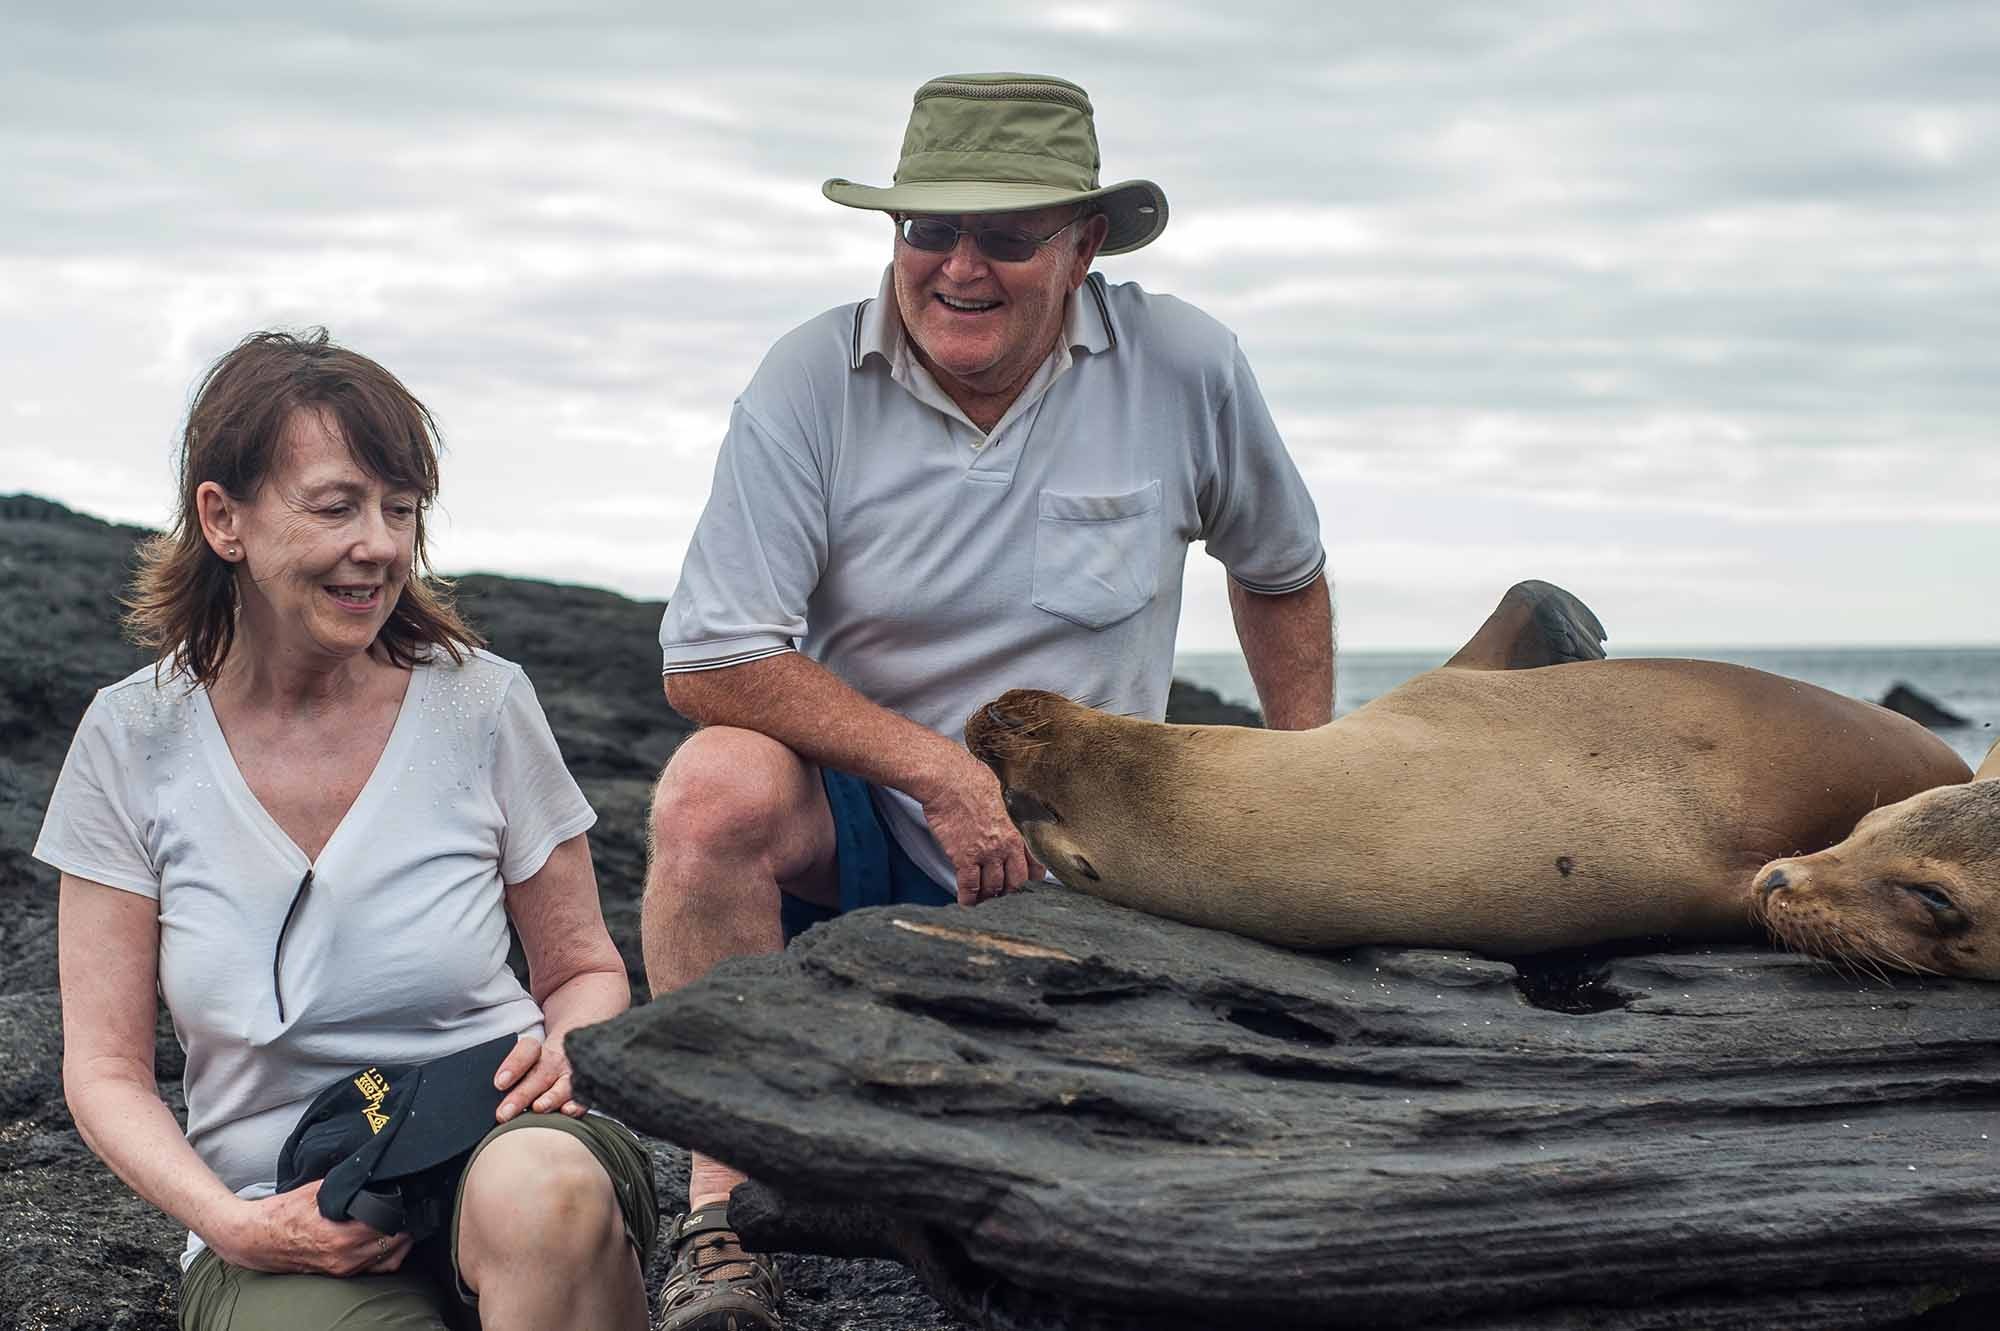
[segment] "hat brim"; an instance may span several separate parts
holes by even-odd
[[[841,178],[832,178],[824,182],[821,193],[833,202],[852,208],[898,213],[976,214],[1021,211],[1097,201],[1109,224],[1106,240],[1098,252],[1103,255],[1126,253],[1148,245],[1164,231],[1169,212],[1164,194],[1155,183],[1138,179],[1083,192],[1034,183],[986,181],[930,181],[901,183],[884,188],[861,185]]]
[[[496,1112],[505,1094],[493,1085],[498,1068],[519,1042],[516,1035],[505,1035],[422,1065],[422,1078],[398,1132],[369,1174],[370,1179],[388,1180],[423,1171],[474,1146],[499,1123]]]
[[[339,1170],[357,1189],[372,1179],[388,1179],[420,1172],[473,1146],[498,1123],[495,1113],[504,1096],[492,1083],[499,1066],[517,1044],[518,1036],[504,1035],[423,1065],[381,1065],[378,1069],[392,1086],[401,1087],[413,1077],[417,1083],[402,1093],[408,1108],[399,1107],[381,1132],[370,1132],[351,1081],[361,1070],[343,1076],[316,1096],[282,1147],[275,1170],[280,1192],[319,1178],[332,1178]]]

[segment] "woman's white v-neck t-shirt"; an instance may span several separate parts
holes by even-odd
[[[239,773],[204,689],[157,682],[151,666],[98,693],[81,722],[52,796],[34,856],[63,872],[154,899],[159,910],[159,985],[186,1059],[187,1138],[200,1157],[237,1194],[254,1198],[274,1191],[277,1155],[312,1096],[360,1064],[424,1062],[510,1032],[542,1035],[542,1013],[509,967],[505,886],[534,876],[557,845],[591,826],[596,817],[567,770],[530,683],[517,665],[480,651],[458,666],[444,658],[415,668],[391,734],[369,779],[315,861],[308,858],[259,803]],[[125,959],[103,954],[96,963],[114,967]]]

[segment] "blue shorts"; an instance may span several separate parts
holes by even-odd
[[[824,907],[781,892],[781,919],[786,943],[812,925],[860,907],[908,903],[930,905],[955,904],[957,891],[939,884],[913,862],[884,823],[874,801],[872,786],[856,776],[822,767],[822,781],[835,830],[839,907]]]

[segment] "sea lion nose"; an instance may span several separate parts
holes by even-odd
[[[1036,796],[1012,787],[1005,787],[1003,791],[1003,801],[1010,818],[1018,825],[1034,821],[1059,823],[1060,819],[1052,808]]]
[[[1770,871],[1758,885],[1757,889],[1761,899],[1767,899],[1775,892],[1792,886],[1789,877],[1781,867]]]
[[[984,709],[985,716],[989,723],[1010,729],[1018,728],[1024,723],[1020,718],[1002,709],[998,699],[988,703]]]
[[[999,773],[1002,769],[1007,742],[1022,730],[1026,723],[1018,714],[1004,707],[1004,695],[974,709],[968,717],[965,729],[965,740],[972,755]]]

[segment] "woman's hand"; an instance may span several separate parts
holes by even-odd
[[[320,1214],[316,1200],[323,1181],[315,1180],[295,1189],[259,1200],[243,1202],[225,1231],[203,1236],[224,1260],[237,1267],[275,1273],[309,1273],[340,1277],[389,1273],[398,1269],[413,1246],[409,1234],[385,1235],[359,1220],[330,1221]]]
[[[523,1034],[496,1072],[495,1086],[507,1093],[496,1111],[496,1119],[503,1124],[523,1112],[559,1112],[572,1117],[582,1117],[586,1108],[572,1097],[570,1065],[559,1038],[545,1042]]]

